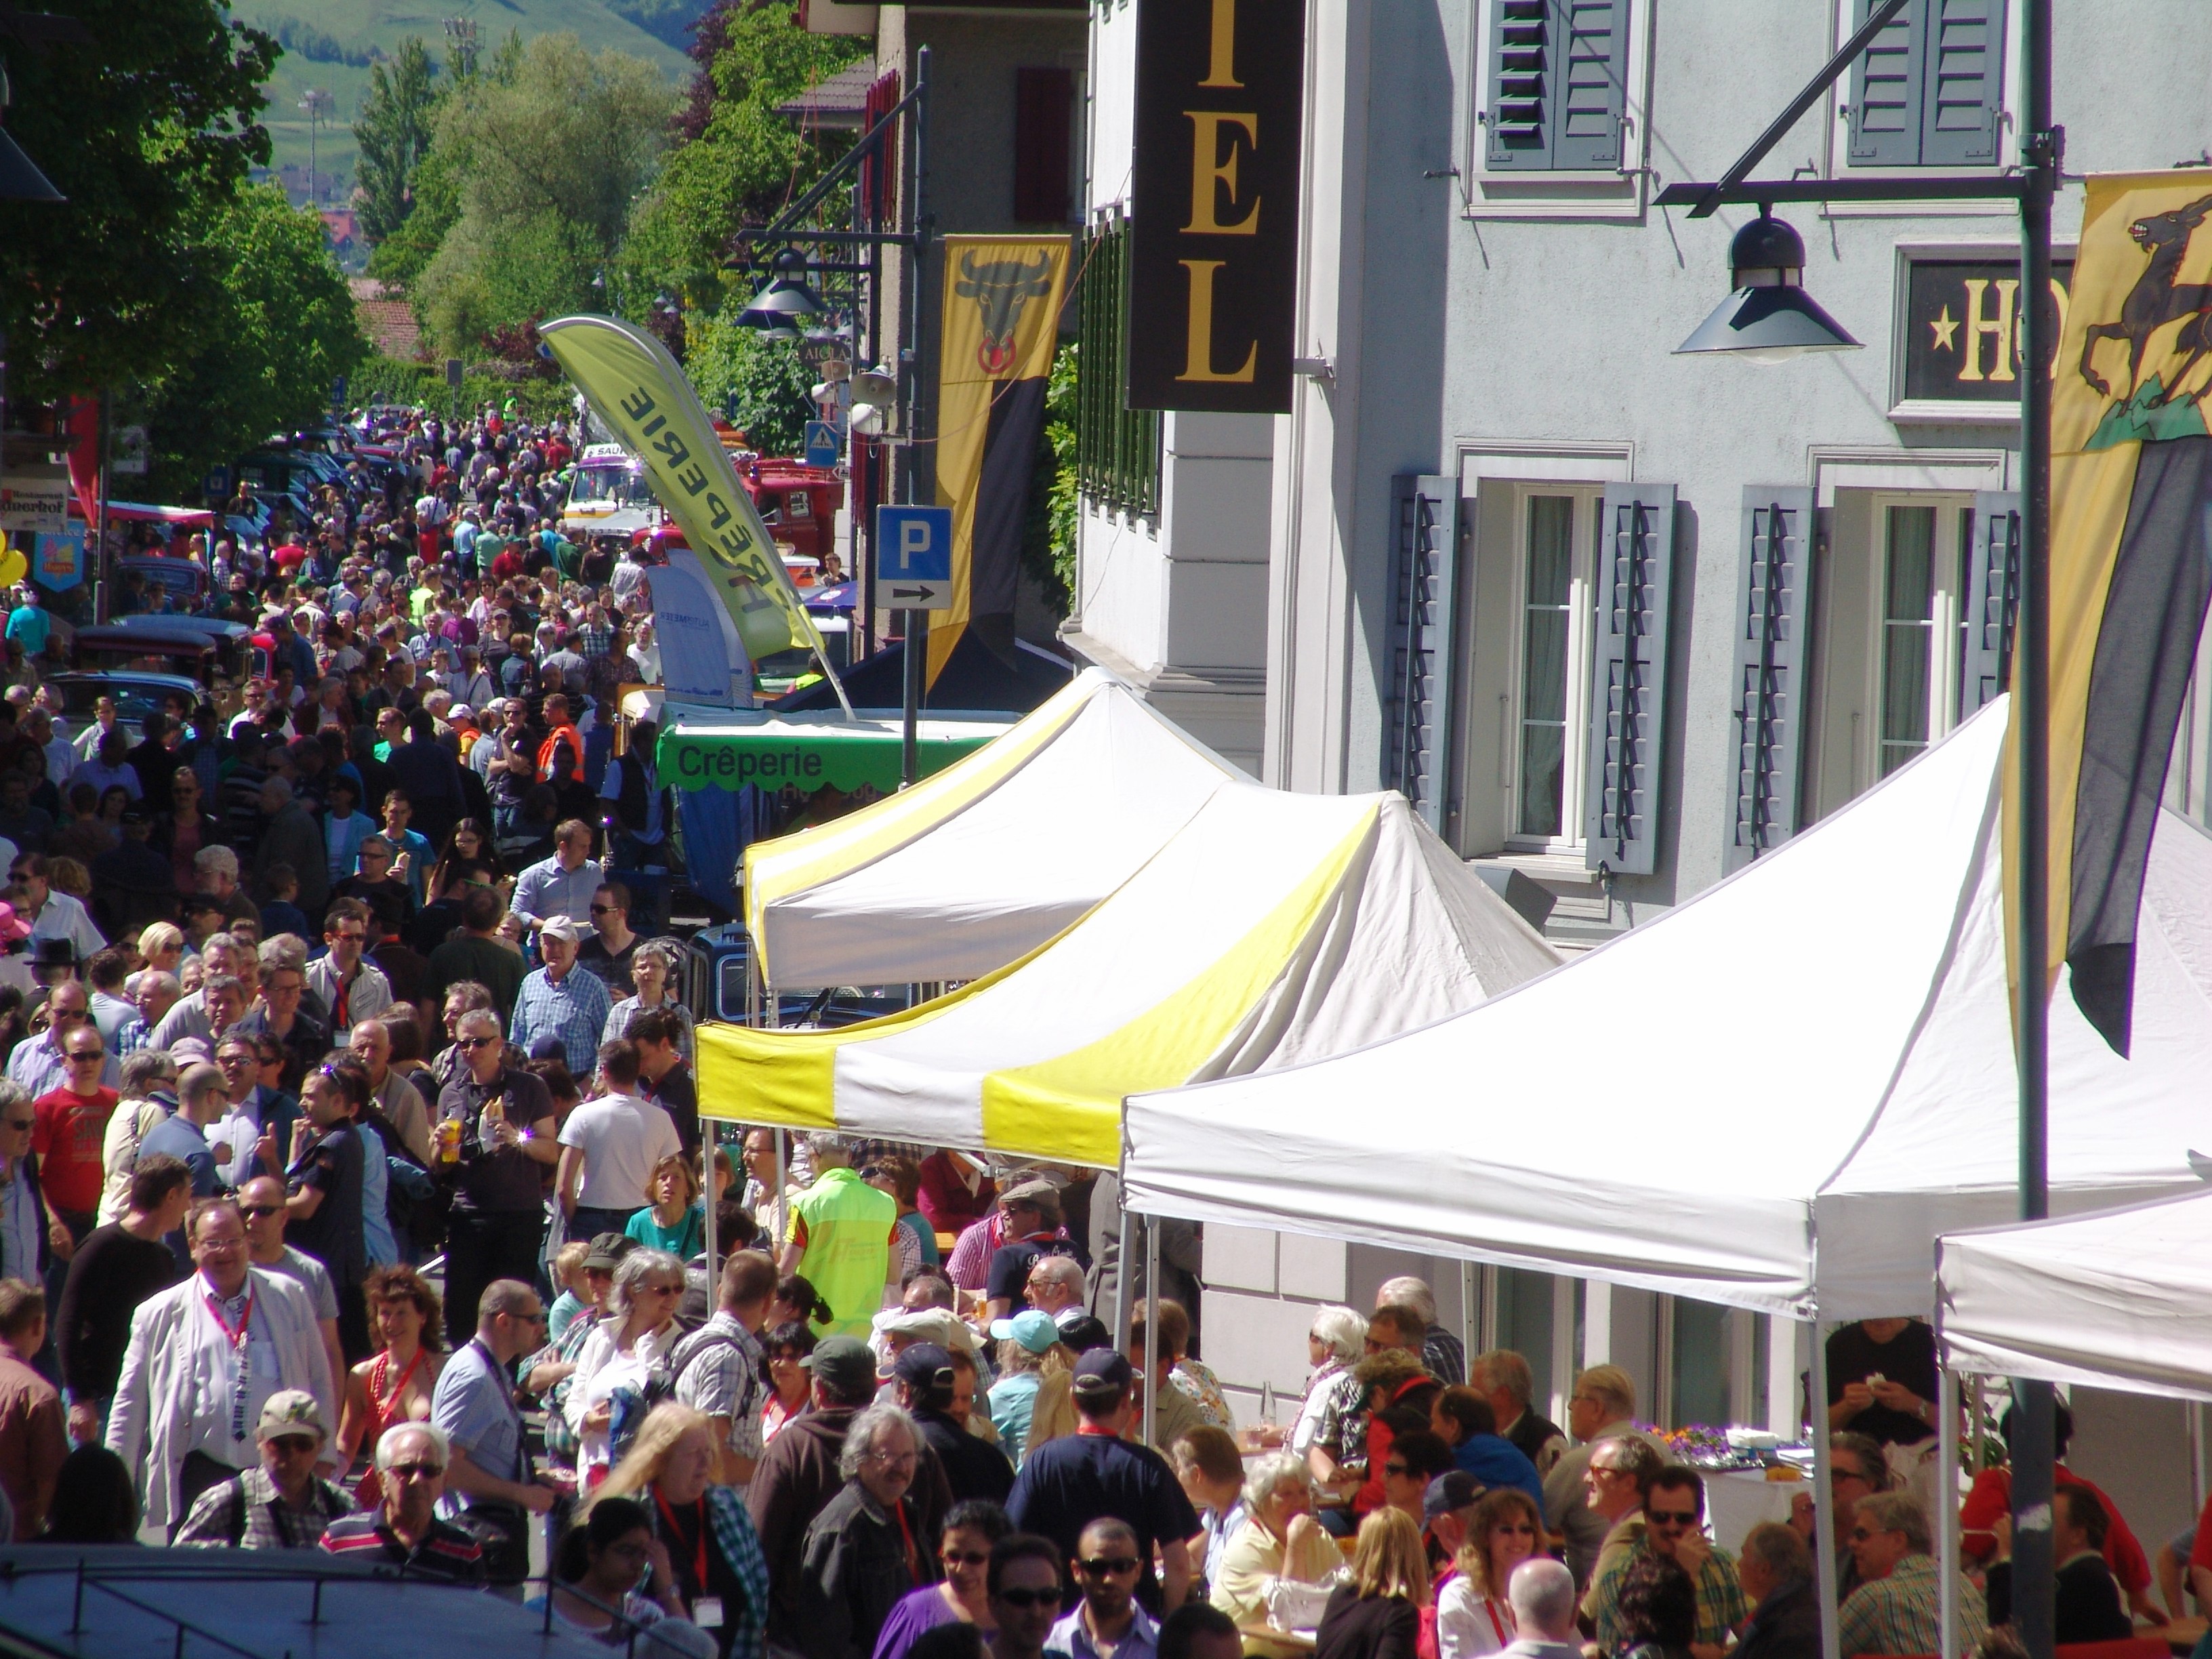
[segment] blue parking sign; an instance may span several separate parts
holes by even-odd
[[[885,504],[877,508],[877,604],[889,609],[934,610],[951,608],[952,515],[950,507]]]

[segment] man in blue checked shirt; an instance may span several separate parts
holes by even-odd
[[[509,1042],[529,1054],[540,1038],[557,1038],[573,1077],[587,1090],[600,1039],[611,1004],[605,981],[575,967],[582,930],[565,915],[556,915],[541,921],[538,938],[544,966],[526,976],[517,997],[509,1033]]]
[[[605,880],[600,864],[590,857],[593,832],[582,820],[571,818],[557,826],[555,855],[525,868],[519,878],[510,908],[533,930],[556,916],[562,917],[581,927],[589,926],[589,907],[593,895]]]

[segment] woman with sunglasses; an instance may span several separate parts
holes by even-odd
[[[579,1442],[578,1472],[581,1486],[589,1491],[598,1475],[617,1459],[637,1425],[638,1407],[657,1384],[669,1383],[669,1355],[682,1334],[675,1316],[685,1285],[683,1260],[665,1251],[641,1249],[629,1252],[616,1267],[607,1314],[598,1321],[579,1352],[562,1410]]]
[[[1515,1639],[1516,1627],[1505,1591],[1513,1569],[1536,1554],[1541,1540],[1541,1518],[1536,1505],[1522,1490],[1506,1486],[1486,1492],[1470,1516],[1465,1540],[1455,1557],[1455,1573],[1443,1583],[1437,1598],[1437,1635],[1440,1659],[1479,1659],[1500,1651]]]
[[[992,1546],[1012,1533],[1012,1522],[1000,1505],[985,1499],[970,1499],[957,1504],[946,1516],[939,1536],[939,1559],[946,1577],[940,1582],[915,1589],[895,1604],[879,1628],[872,1659],[904,1659],[917,1638],[927,1631],[948,1623],[966,1623],[988,1634],[995,1630],[987,1590],[987,1570]]]
[[[599,1486],[579,1520],[587,1528],[597,1507],[617,1498],[634,1498],[646,1507],[656,1537],[665,1545],[684,1610],[692,1622],[714,1638],[723,1659],[763,1659],[769,1591],[769,1568],[744,1502],[733,1488],[712,1482],[716,1449],[712,1420],[692,1407],[667,1401],[647,1413],[630,1449]]]
[[[803,1363],[817,1344],[811,1327],[802,1319],[772,1323],[763,1346],[769,1394],[763,1405],[762,1434],[763,1446],[793,1419],[807,1409],[811,1394],[811,1377]]]

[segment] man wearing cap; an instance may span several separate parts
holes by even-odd
[[[1135,1595],[1151,1612],[1171,1612],[1184,1601],[1194,1577],[1186,1540],[1200,1531],[1200,1520],[1169,1464],[1156,1450],[1121,1438],[1131,1423],[1134,1372],[1122,1355],[1103,1346],[1082,1353],[1073,1373],[1073,1393],[1079,1420],[1075,1434],[1034,1447],[1026,1457],[1006,1507],[1017,1529],[1051,1538],[1066,1559],[1076,1556],[1083,1528],[1103,1516],[1119,1518],[1134,1532],[1139,1567]],[[1164,1568],[1164,1585],[1154,1579],[1150,1565],[1157,1546]]]
[[[315,1548],[329,1524],[356,1507],[343,1492],[316,1474],[316,1465],[330,1439],[329,1431],[313,1395],[289,1389],[271,1395],[261,1411],[256,1431],[261,1463],[202,1492],[173,1540],[179,1546],[228,1547],[257,1550]]]
[[[896,1298],[897,1276],[895,1234],[897,1225],[897,1199],[866,1183],[852,1166],[846,1141],[836,1133],[815,1132],[805,1138],[817,1175],[812,1185],[790,1200],[791,1221],[778,1263],[781,1272],[807,1277],[832,1310],[829,1332],[865,1338],[872,1330],[872,1315]]]
[[[182,1522],[198,1495],[248,1465],[255,1456],[249,1437],[270,1399],[286,1389],[305,1389],[322,1406],[322,1421],[330,1421],[335,1389],[312,1304],[297,1282],[252,1267],[243,1224],[235,1200],[203,1200],[185,1223],[186,1238],[197,1271],[181,1283],[149,1297],[136,1310],[104,1439],[137,1480],[146,1528],[165,1533]]]
[[[1042,1258],[1056,1255],[1078,1256],[1077,1248],[1063,1233],[1059,1189],[1044,1179],[1030,1179],[1004,1190],[999,1200],[1006,1241],[991,1256],[985,1288],[990,1316],[995,1321],[1029,1307],[1025,1287],[1032,1269]]]
[[[937,1454],[955,1503],[982,1498],[1003,1506],[1014,1482],[1014,1473],[1004,1453],[963,1427],[950,1413],[956,1382],[952,1356],[944,1346],[920,1341],[901,1350],[891,1368],[899,1404],[914,1418],[928,1447]]]
[[[544,965],[525,976],[516,998],[507,1038],[526,1054],[541,1036],[559,1040],[572,1075],[581,1083],[588,1079],[611,1002],[605,981],[576,968],[582,929],[566,915],[554,915],[538,922],[539,951]]]
[[[840,1465],[846,1434],[856,1415],[873,1401],[879,1383],[875,1358],[864,1343],[851,1335],[826,1335],[801,1363],[811,1374],[811,1408],[788,1421],[764,1449],[747,1493],[747,1506],[769,1567],[771,1586],[768,1633],[770,1644],[804,1652],[810,1647],[799,1626],[805,1535],[811,1523],[845,1485]],[[937,1456],[924,1448],[909,1490],[917,1507],[918,1537],[938,1538],[951,1497]]]

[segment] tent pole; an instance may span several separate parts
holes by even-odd
[[[1939,1455],[1936,1483],[1936,1513],[1929,1518],[1936,1529],[1940,1605],[1943,1610],[1939,1659],[1959,1659],[1959,1622],[1953,1611],[1958,1606],[1960,1586],[1960,1543],[1958,1483],[1960,1436],[1959,1386],[1956,1374],[1947,1368],[1939,1370],[1936,1402]]]
[[[771,1254],[780,1256],[781,1247],[789,1233],[787,1194],[788,1188],[788,1146],[786,1130],[780,1128],[774,1131],[776,1162],[775,1173],[776,1188],[770,1202],[776,1206],[775,1213],[781,1218],[782,1224],[777,1230],[781,1236],[773,1240],[776,1249]]]
[[[1145,1226],[1146,1310],[1146,1316],[1144,1356],[1145,1384],[1142,1441],[1148,1448],[1154,1444],[1158,1390],[1158,1346],[1159,1336],[1158,1249],[1158,1217],[1147,1216]]]
[[[1117,1351],[1126,1349],[1129,1329],[1130,1285],[1133,1272],[1131,1228],[1133,1218],[1122,1201],[1123,1188],[1117,1180],[1116,1188],[1117,1223],[1115,1248],[1115,1258],[1114,1302],[1112,1311],[1112,1345]]]
[[[2201,1513],[2204,1504],[2207,1487],[2207,1469],[2204,1407],[2201,1401],[2186,1401],[2185,1419],[2191,1453],[2191,1510]]]
[[[718,1308],[717,1283],[717,1201],[715,1194],[716,1158],[719,1148],[719,1124],[708,1118],[702,1124],[704,1131],[702,1174],[706,1200],[704,1206],[704,1243],[709,1315]]]
[[[1838,1571],[1835,1544],[1837,1531],[1832,1477],[1832,1449],[1826,1414],[1828,1382],[1824,1324],[1816,1317],[1811,1323],[1811,1386],[1810,1416],[1814,1449],[1815,1524],[1814,1550],[1821,1620],[1822,1659],[1842,1659],[1838,1604]]]
[[[1463,1352],[1470,1360],[1481,1351],[1478,1344],[1478,1336],[1482,1327],[1478,1301],[1480,1276],[1477,1266],[1472,1260],[1461,1262],[1462,1334]],[[1465,1383],[1470,1379],[1464,1376],[1449,1380],[1455,1383]]]

